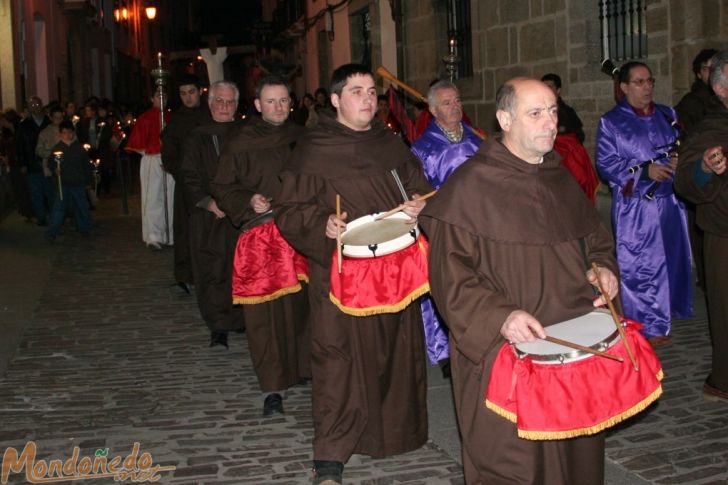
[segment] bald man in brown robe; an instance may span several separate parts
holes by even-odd
[[[336,248],[336,227],[345,228],[344,222],[398,206],[404,199],[390,170],[396,169],[408,197],[431,191],[418,161],[397,136],[380,123],[372,123],[377,100],[373,76],[364,66],[350,64],[339,67],[333,74],[331,100],[337,111],[336,118],[321,113],[319,122],[297,146],[287,167],[275,217],[282,233],[291,244],[309,258],[310,272],[309,298],[311,307],[314,440],[315,484],[341,484],[344,464],[353,453],[382,457],[420,448],[427,439],[426,377],[423,329],[419,306],[415,301],[399,312],[367,316],[353,316],[343,312],[329,300],[331,260]],[[405,211],[412,218],[424,208],[424,201],[408,201]],[[336,217],[336,194],[342,195],[342,218]]]
[[[504,135],[486,140],[476,154],[447,181],[420,216],[431,243],[430,278],[432,294],[451,331],[450,350],[456,411],[463,442],[463,462],[467,484],[507,485],[602,484],[604,469],[604,434],[558,441],[530,441],[517,437],[516,425],[485,407],[484,400],[494,359],[505,341],[520,343],[544,336],[543,327],[588,313],[597,305],[605,304],[602,296],[595,301],[592,285],[597,282],[591,270],[587,271],[587,260],[601,266],[600,279],[612,298],[618,290],[612,240],[593,207],[551,149],[557,132],[557,101],[551,89],[537,80],[517,78],[502,86],[497,95],[497,117]]]
[[[280,174],[296,142],[303,133],[304,129],[286,120],[290,112],[290,96],[288,87],[283,80],[274,76],[261,78],[254,104],[262,116],[252,118],[236,136],[221,158],[220,165],[212,185],[212,190],[221,207],[236,225],[249,224],[258,216],[270,210],[272,200],[276,199],[281,189]],[[252,361],[263,396],[263,416],[283,413],[283,391],[310,377],[310,340],[306,284],[300,290],[271,300],[243,304],[248,342]]]

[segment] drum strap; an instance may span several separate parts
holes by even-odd
[[[403,197],[404,202],[406,202],[409,200],[407,194],[403,185],[400,179],[396,170],[397,169],[392,169],[391,172],[400,191]]]

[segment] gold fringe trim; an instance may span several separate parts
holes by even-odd
[[[369,316],[386,313],[396,313],[403,310],[416,299],[430,291],[429,281],[414,290],[403,298],[399,303],[388,305],[384,305],[362,308],[349,307],[342,304],[330,291],[329,296],[332,303],[340,309],[344,313],[355,316]]]
[[[233,304],[258,304],[272,301],[281,297],[301,291],[302,288],[299,282],[295,284],[295,285],[278,290],[268,295],[244,297],[240,296],[233,296]]]
[[[486,407],[500,416],[514,423],[517,423],[517,415],[505,409],[486,399],[485,404]]]
[[[517,429],[519,439],[520,438],[531,440],[558,440],[590,435],[598,433],[636,415],[645,409],[660,397],[663,391],[661,385],[644,399],[631,408],[607,420],[590,427],[563,431],[530,431]],[[517,423],[517,415],[501,407],[486,399],[485,404],[486,407],[500,416],[514,423]],[[658,380],[662,380],[662,369],[658,373]]]
[[[297,274],[297,279],[308,284],[309,282],[309,275],[305,274]]]

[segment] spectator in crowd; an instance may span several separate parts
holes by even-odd
[[[714,49],[703,49],[695,57],[692,64],[692,71],[695,77],[690,90],[679,102],[675,107],[679,121],[685,133],[690,134],[698,123],[704,118],[715,98],[713,91],[710,85],[710,77],[712,58],[718,51]],[[696,206],[687,199],[686,204],[687,218],[691,247],[696,274],[697,285],[704,290],[705,273],[703,253],[703,236],[702,231],[696,222]]]
[[[728,198],[726,144],[728,137],[728,52],[724,51],[715,55],[710,62],[710,84],[717,97],[709,106],[701,121],[691,130],[685,143],[680,147],[680,159],[675,180],[675,187],[680,195],[695,203],[697,211],[697,224],[704,234],[705,284],[707,295],[708,317],[712,347],[712,359],[710,372],[704,383],[703,392],[706,399],[728,402]]]
[[[585,139],[582,122],[574,109],[565,102],[561,96],[562,82],[561,77],[553,73],[549,73],[542,76],[541,81],[548,85],[557,96],[558,108],[558,133],[574,133],[582,144]]]
[[[51,177],[43,173],[42,162],[35,152],[39,134],[50,122],[49,118],[45,115],[42,100],[37,96],[32,96],[28,99],[27,106],[29,114],[19,125],[16,136],[17,158],[21,173],[26,175],[34,214],[38,226],[46,226],[49,212],[53,202],[53,187]]]

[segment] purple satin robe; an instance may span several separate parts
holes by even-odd
[[[625,315],[644,324],[643,334],[647,337],[669,335],[672,317],[687,318],[692,315],[692,290],[691,257],[684,206],[675,196],[672,180],[664,181],[654,195],[654,200],[648,200],[645,196],[655,182],[643,175],[647,165],[631,175],[628,169],[665,151],[664,146],[674,142],[678,134],[670,122],[677,117],[672,109],[662,105],[656,105],[653,114],[639,117],[625,99],[600,119],[597,136],[596,163],[599,174],[608,181],[612,192],[612,220],[615,230],[617,255],[621,276],[621,296]],[[668,164],[668,160],[665,156],[656,163]]]
[[[433,120],[429,124],[423,134],[411,147],[412,151],[422,162],[425,175],[428,181],[434,188],[439,189],[453,172],[458,167],[477,151],[482,141],[467,124],[463,124],[464,133],[462,140],[458,143],[451,143]],[[436,364],[440,361],[449,357],[448,342],[448,335],[431,297],[426,296],[421,299],[421,306],[428,356],[431,363]]]

